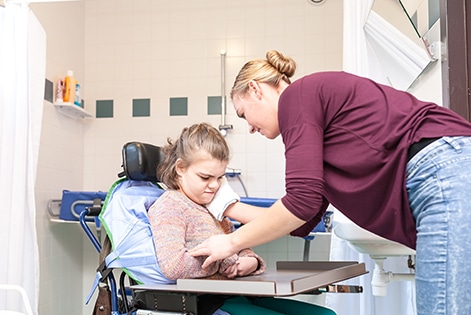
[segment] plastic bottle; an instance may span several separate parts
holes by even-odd
[[[80,85],[77,80],[75,87],[75,93],[74,104],[77,106],[81,107],[81,103],[80,90]]]
[[[59,79],[57,83],[56,92],[56,102],[60,103],[64,102],[63,101],[64,83],[62,79]]]
[[[73,71],[70,70],[68,71],[64,81],[64,90],[63,101],[67,103],[74,103],[75,97],[76,81],[74,77],[73,76]]]

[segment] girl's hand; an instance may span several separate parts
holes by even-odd
[[[238,274],[238,264],[237,262],[232,265],[228,266],[225,270],[220,273],[230,279],[235,278]]]
[[[236,277],[237,276],[242,277],[250,274],[257,270],[259,264],[258,260],[254,257],[239,257],[239,259],[232,265],[228,267],[223,271],[222,270],[221,274],[231,279]]]
[[[248,257],[239,257],[239,258],[236,264],[237,266],[237,276],[245,276],[250,274],[257,270],[259,263],[257,259],[258,258],[246,256]]]

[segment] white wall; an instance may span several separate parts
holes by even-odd
[[[227,50],[226,71],[226,91],[230,90],[236,73],[245,62],[253,58],[263,58],[267,49],[277,49],[295,58],[299,64],[296,78],[311,72],[325,70],[340,70],[342,61],[342,0],[328,0],[323,6],[313,6],[304,0],[245,0],[241,1],[211,0],[188,1],[176,0],[138,0],[132,1],[88,0],[83,2],[47,3],[30,5],[47,32],[47,78],[55,83],[70,68],[82,85],[85,109],[95,115],[95,100],[115,99],[114,118],[71,119],[60,114],[51,103],[45,102],[37,182],[38,232],[41,260],[40,314],[91,314],[91,306],[83,307],[84,296],[88,293],[98,260],[97,255],[77,224],[50,223],[46,211],[47,200],[60,197],[62,189],[81,190],[107,190],[120,170],[121,160],[120,154],[121,146],[127,141],[136,140],[162,144],[167,137],[176,137],[183,126],[206,120],[217,126],[221,117],[206,115],[206,97],[220,95],[220,49]],[[251,196],[276,198],[284,194],[284,166],[283,147],[280,139],[269,141],[258,135],[248,135],[246,122],[237,118],[229,102],[227,123],[234,126],[226,138],[234,154],[230,166],[242,170],[242,177]],[[272,268],[276,260],[302,259],[304,240],[286,237],[256,248]],[[414,93],[440,103],[441,94],[430,94],[430,91],[440,91],[440,68],[438,63],[429,69],[413,88]],[[169,117],[168,98],[182,96],[189,97],[189,117]],[[317,237],[311,245],[311,259],[327,260],[331,240],[327,237]],[[132,98],[151,98],[151,117],[132,118]],[[235,189],[242,194],[242,189],[237,181],[231,181]]]
[[[95,115],[95,100],[115,99],[114,118],[71,119],[60,114],[51,103],[45,101],[38,172],[36,187],[38,216],[38,229],[41,263],[40,314],[91,314],[91,306],[83,307],[84,296],[88,293],[98,260],[97,255],[77,224],[50,223],[46,211],[47,200],[60,197],[62,189],[81,190],[107,190],[120,170],[121,160],[120,154],[121,146],[130,139],[162,144],[168,136],[176,137],[183,126],[206,120],[217,126],[221,117],[206,115],[206,97],[220,95],[220,49],[227,50],[226,71],[226,91],[230,90],[236,73],[245,62],[253,58],[263,58],[267,49],[277,49],[295,58],[299,64],[296,78],[311,72],[325,70],[340,70],[342,61],[342,0],[328,0],[323,6],[313,6],[304,0],[245,0],[241,1],[211,0],[186,1],[178,0],[136,0],[132,1],[88,0],[83,2],[46,3],[30,5],[47,32],[47,78],[55,83],[70,68],[82,85],[85,109]],[[227,123],[234,126],[226,138],[234,154],[230,166],[242,170],[242,177],[250,195],[260,197],[281,197],[284,190],[284,166],[283,147],[280,139],[269,141],[258,135],[248,135],[246,122],[238,119],[229,102]],[[272,268],[276,260],[302,259],[304,240],[286,237],[256,248]],[[411,90],[421,97],[441,103],[440,68],[438,63],[432,66]],[[182,96],[189,97],[189,117],[169,117],[168,98]],[[328,260],[330,241],[329,237],[318,237],[311,244],[311,259]],[[131,118],[132,98],[151,98],[151,117]],[[243,191],[237,181],[230,181],[241,195]]]
[[[267,50],[275,48],[295,58],[299,64],[298,76],[314,71],[341,68],[342,0],[330,0],[323,6],[313,6],[302,0],[254,1],[225,1],[209,0],[192,2],[178,0],[168,1],[86,1],[85,46],[85,95],[88,108],[93,114],[95,100],[115,99],[115,117],[111,119],[96,119],[88,122],[85,132],[85,185],[93,189],[104,189],[115,179],[120,163],[120,147],[128,140],[138,140],[161,144],[168,136],[175,137],[185,125],[204,120],[219,125],[220,117],[206,115],[206,96],[220,95],[220,49],[227,50],[226,70],[226,90],[229,91],[236,74],[243,64],[251,58],[263,58]],[[231,166],[242,169],[244,180],[251,195],[276,197],[283,193],[283,159],[281,140],[269,141],[257,135],[248,135],[246,122],[235,116],[232,107],[229,103],[227,123],[234,125],[234,130],[229,132],[227,139],[233,150]],[[169,117],[169,97],[189,97],[189,117]],[[151,98],[151,118],[131,118],[131,103],[133,98]]]
[[[46,210],[48,200],[52,198],[61,198],[62,189],[82,190],[84,186],[83,174],[84,162],[84,139],[83,135],[84,126],[81,121],[68,118],[58,113],[52,104],[45,101],[44,107],[36,186],[37,229],[40,255],[40,281],[39,314],[62,314],[81,315],[83,302],[82,293],[82,275],[84,271],[82,265],[82,244],[83,234],[77,224],[61,224],[49,222]],[[84,4],[80,2],[69,2],[52,4],[35,4],[30,6],[47,32],[47,63],[46,75],[48,79],[54,82],[65,75],[67,70],[73,69],[78,79],[83,78],[84,16]]]
[[[51,103],[45,102],[37,184],[38,233],[41,261],[40,314],[91,314],[91,306],[83,307],[84,298],[90,287],[99,258],[77,224],[50,223],[46,213],[47,200],[60,197],[62,189],[81,190],[107,190],[120,170],[122,145],[130,139],[162,144],[167,137],[176,137],[183,127],[198,121],[207,121],[217,126],[220,122],[220,116],[206,115],[206,97],[220,95],[220,49],[226,49],[226,90],[229,91],[236,73],[245,62],[253,58],[263,58],[268,49],[277,49],[297,59],[298,67],[296,78],[311,72],[323,70],[340,70],[342,59],[342,0],[330,0],[321,6],[313,6],[304,0],[237,1],[217,0],[184,1],[180,0],[157,1],[147,0],[123,1],[101,0],[89,0],[82,2],[44,3],[30,5],[47,32],[47,78],[55,82],[71,69],[81,84],[86,110],[95,115],[95,100],[115,99],[114,118],[71,119],[58,113]],[[281,197],[284,190],[284,164],[283,147],[280,139],[269,141],[258,135],[248,135],[246,122],[236,117],[230,103],[226,122],[234,126],[226,138],[232,148],[233,156],[230,166],[242,170],[242,177],[250,195],[260,197]],[[275,260],[302,259],[303,240],[286,237],[255,249],[273,266]],[[189,117],[169,117],[168,98],[189,97]],[[151,98],[151,117],[132,118],[132,98]],[[329,239],[320,237],[312,242],[311,259],[328,259]],[[239,182],[232,182],[235,189],[242,193]]]
[[[429,65],[422,74],[411,87],[409,91],[418,98],[424,100],[434,102],[442,106],[444,103],[443,99],[442,80],[442,64],[444,51],[439,49],[438,49],[436,53],[438,60],[437,60]],[[424,34],[424,38],[426,38],[430,44],[434,45],[437,47],[441,47],[440,40],[440,26],[438,21]]]
[[[125,142],[135,140],[163,144],[167,137],[176,137],[184,126],[205,120],[216,126],[220,124],[220,116],[207,116],[206,97],[221,94],[220,49],[226,49],[226,91],[230,91],[235,76],[245,62],[254,58],[263,58],[267,50],[275,48],[295,58],[299,67],[296,78],[313,71],[341,69],[342,33],[342,0],[332,0],[321,6],[313,6],[303,0],[253,1],[229,1],[211,0],[192,2],[178,0],[154,2],[150,1],[117,2],[101,1],[86,1],[85,20],[85,98],[91,112],[95,110],[93,105],[96,100],[115,99],[115,118],[95,119],[87,122],[85,132],[85,188],[106,190],[120,169],[120,149]],[[284,153],[281,139],[269,141],[259,135],[250,135],[245,121],[236,117],[232,105],[228,104],[227,123],[235,126],[226,137],[233,154],[230,166],[242,170],[242,177],[250,196],[278,198],[284,193]],[[303,240],[283,238],[256,249],[272,267],[277,260],[302,259]],[[189,97],[189,117],[169,116],[169,97]],[[131,109],[132,98],[151,98],[151,117],[132,118]],[[317,253],[313,244],[313,257],[328,259],[329,242],[324,240]],[[234,188],[242,192],[237,181],[232,181]]]

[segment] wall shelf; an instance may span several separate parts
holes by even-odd
[[[71,103],[59,102],[55,102],[54,105],[59,111],[60,112],[65,115],[72,118],[81,118],[92,117],[92,115],[79,106],[75,105]]]

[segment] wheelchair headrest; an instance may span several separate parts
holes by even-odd
[[[125,176],[129,179],[134,180],[140,180],[158,182],[159,180],[156,174],[157,167],[164,158],[165,157],[160,147],[145,143],[139,142],[129,142],[122,147],[123,172],[117,176],[121,177]]]

